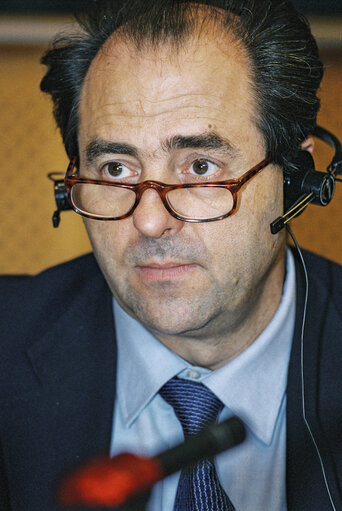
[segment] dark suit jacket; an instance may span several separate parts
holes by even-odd
[[[0,354],[0,511],[50,511],[59,509],[54,500],[54,490],[59,477],[70,467],[95,455],[109,452],[111,435],[115,386],[116,350],[111,295],[92,254],[51,269],[35,277],[4,277],[0,282],[1,301],[0,308],[1,335]],[[342,269],[334,264],[311,254],[305,254],[309,277],[309,298],[304,340],[304,368],[306,415],[321,455],[325,474],[336,509],[342,509],[342,277]],[[331,508],[319,458],[302,416],[301,353],[300,349],[304,296],[303,273],[297,260],[297,310],[296,325],[288,378],[287,417],[287,487],[288,507],[290,511],[325,511]]]

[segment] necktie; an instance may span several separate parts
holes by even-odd
[[[223,407],[222,402],[207,388],[202,384],[174,377],[165,384],[158,393],[172,406],[182,426],[185,437],[198,433],[208,425],[216,420],[219,413]],[[182,470],[176,496],[174,511],[236,511],[233,505],[225,493],[218,479],[213,460],[206,459],[194,465]]]

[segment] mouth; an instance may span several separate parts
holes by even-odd
[[[168,262],[170,263],[149,263],[142,265],[135,266],[140,277],[148,281],[169,281],[173,280],[178,279],[194,272],[198,268],[198,264],[190,263]]]

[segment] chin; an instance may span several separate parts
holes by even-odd
[[[129,313],[155,335],[161,334],[173,336],[186,335],[191,336],[191,332],[198,334],[201,329],[205,326],[209,319],[208,317],[201,313],[195,302],[180,299],[176,300],[166,300],[150,303],[138,301],[131,302],[128,308]]]

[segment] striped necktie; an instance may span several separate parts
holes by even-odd
[[[223,406],[222,402],[203,384],[174,377],[165,384],[158,393],[172,406],[182,426],[185,437],[199,433],[203,429],[211,423],[215,422]],[[224,491],[219,481],[214,464],[212,459],[205,459],[181,471],[175,502],[174,511],[235,511],[234,506]]]

